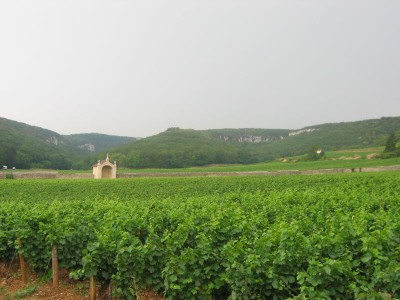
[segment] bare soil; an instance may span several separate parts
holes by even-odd
[[[16,263],[9,265],[2,263],[0,266],[0,299],[13,299],[17,298],[24,299],[54,299],[77,300],[82,300],[87,299],[88,284],[81,282],[77,282],[69,279],[68,272],[64,270],[60,270],[59,277],[59,288],[53,288],[51,281],[41,281],[32,271],[28,272],[29,276],[28,284],[24,284],[21,278],[18,264]]]
[[[67,300],[84,300],[88,299],[89,293],[89,281],[76,281],[69,278],[68,271],[64,270],[59,271],[59,288],[53,288],[51,280],[47,281],[43,281],[30,271],[28,283],[24,284],[21,277],[18,263],[13,263],[11,266],[4,263],[0,263],[0,300],[24,299],[31,300],[45,299],[52,300],[60,299]],[[150,291],[142,291],[138,296],[138,300],[164,300],[165,298]],[[97,299],[102,300],[107,298],[98,296]]]

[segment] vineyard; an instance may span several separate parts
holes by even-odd
[[[37,274],[45,274],[51,271],[52,246],[57,246],[59,268],[66,269],[75,280],[88,280],[92,275],[101,286],[112,285],[114,298],[123,299],[135,299],[140,290],[151,290],[170,299],[400,299],[400,174],[393,172],[380,173],[356,173],[316,176],[147,178],[108,180],[0,180],[0,261],[9,263],[20,253]]]

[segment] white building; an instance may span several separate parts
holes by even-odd
[[[106,159],[107,160],[99,160],[97,164],[93,165],[93,174],[95,179],[108,178],[116,179],[116,172],[117,168],[116,161],[114,161],[114,164],[110,163],[108,153]]]

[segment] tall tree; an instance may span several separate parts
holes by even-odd
[[[396,149],[396,137],[394,133],[393,133],[389,135],[386,141],[386,143],[385,147],[384,152],[394,152]]]

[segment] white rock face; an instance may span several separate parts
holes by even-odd
[[[250,143],[256,143],[269,142],[274,140],[279,139],[279,138],[271,136],[261,136],[247,135],[244,135],[240,136],[231,137],[227,136],[220,136],[219,138],[222,140],[227,141],[231,139],[234,139],[241,143],[247,142]],[[279,137],[282,138],[283,140],[283,137]]]
[[[307,128],[309,129],[302,129],[297,131],[291,132],[290,131],[289,136],[293,136],[305,133],[309,133],[317,130],[319,129],[311,128]]]
[[[45,141],[52,144],[53,144],[57,146],[60,144],[63,144],[63,141],[58,139],[57,137],[53,136],[49,138]]]
[[[79,145],[78,147],[81,149],[86,150],[92,152],[94,152],[96,149],[94,145],[89,143],[87,144]]]
[[[259,136],[256,136],[248,135],[246,136],[240,136],[238,139],[239,142],[246,142],[255,143],[259,143],[263,141],[263,137]]]
[[[229,140],[229,137],[227,136],[220,136],[220,139],[225,141],[225,142]]]

